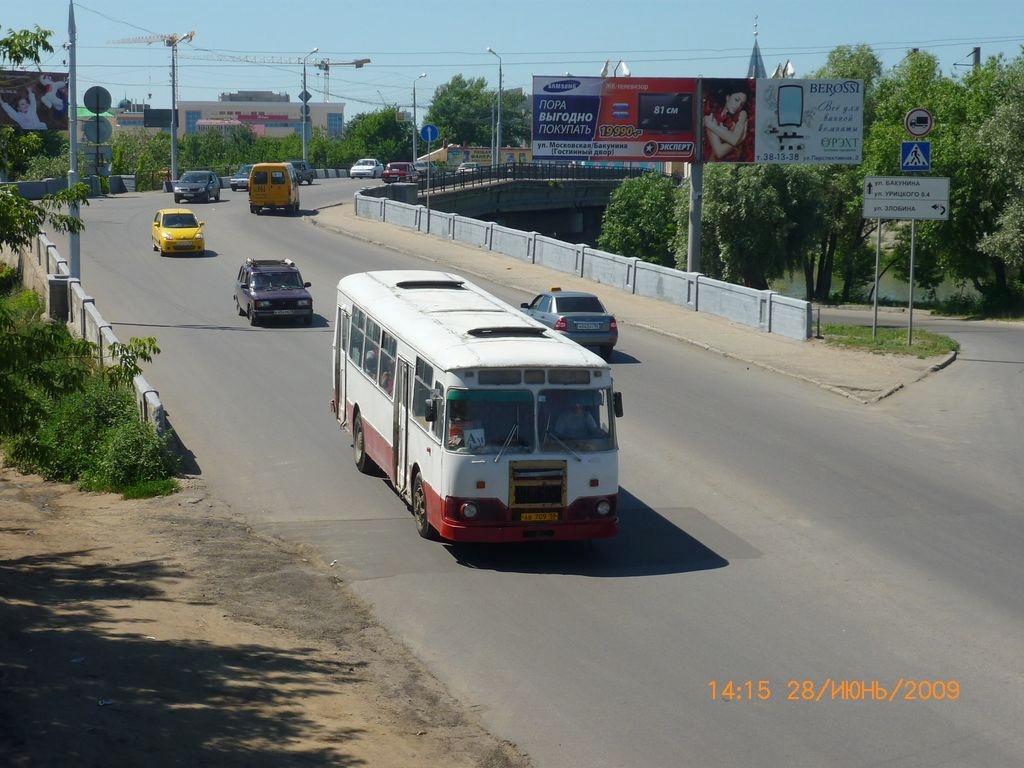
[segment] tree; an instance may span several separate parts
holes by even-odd
[[[705,168],[702,211],[701,266],[706,275],[758,289],[767,289],[769,280],[783,275],[809,247],[817,233],[819,211],[817,199],[821,193],[820,183],[813,172],[795,166],[712,164]],[[689,202],[688,196],[681,195],[676,217],[679,227],[676,249],[684,263],[687,245]]]
[[[670,267],[675,265],[673,246],[676,236],[676,225],[673,213],[677,203],[677,192],[670,177],[652,173],[635,178],[624,180],[612,194],[604,214],[601,233],[597,241],[600,248],[623,256],[640,258],[645,261]]]
[[[812,174],[818,177],[816,185],[821,191],[819,215],[815,227],[817,234],[811,247],[798,255],[804,277],[806,298],[827,301],[830,296],[833,275],[837,272],[843,277],[843,299],[848,302],[859,285],[871,277],[873,267],[872,252],[864,246],[876,223],[863,217],[860,197],[865,169],[859,166],[829,165],[813,167]],[[864,85],[864,124],[865,142],[869,141],[875,120],[875,94],[882,69],[881,61],[867,45],[840,46],[830,52],[825,65],[811,76],[821,79],[860,79]]]
[[[7,188],[0,188],[0,247],[19,250],[27,246],[46,223],[58,232],[80,232],[82,227],[81,220],[63,212],[73,203],[87,203],[88,187],[82,183],[45,197],[39,201],[29,201]],[[51,32],[37,26],[32,30],[11,31],[0,38],[0,63],[9,62],[17,67],[28,61],[39,64],[41,52],[53,52],[48,40]],[[41,150],[45,141],[34,133],[20,135],[20,130],[5,126],[0,129],[0,173],[9,174],[12,160],[22,159]]]
[[[397,108],[388,108],[357,115],[348,123],[345,135],[344,144],[350,158],[374,157],[379,158],[385,163],[393,159],[403,159],[411,156],[411,134],[407,125],[397,121]]]
[[[449,83],[437,87],[425,120],[438,126],[442,142],[478,146],[490,146],[492,139],[492,115],[497,102],[496,91],[489,90],[485,78],[466,78],[460,74],[453,77]],[[503,93],[503,117],[506,112]],[[503,144],[505,129],[503,120]]]
[[[943,77],[933,56],[918,52],[908,58],[883,82],[878,101],[880,130],[875,131],[873,153],[891,155],[903,133],[902,122],[909,105],[929,108],[935,116],[935,128],[928,138],[932,143],[932,175],[949,178],[951,197],[947,221],[921,222],[916,226],[915,283],[928,289],[946,278],[971,285],[984,297],[986,311],[997,311],[1019,300],[1019,277],[1022,259],[1021,243],[1017,235],[1024,198],[1019,167],[1024,128],[1019,114],[1024,57],[1020,56],[1008,65],[1001,56],[993,57],[961,78]],[[893,259],[897,275],[908,276],[910,241],[909,226],[897,227]]]

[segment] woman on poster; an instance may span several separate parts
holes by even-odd
[[[749,138],[751,134],[751,117],[746,90],[730,90],[721,101],[712,105],[703,117],[704,139],[704,161],[739,162],[753,162],[753,142]]]

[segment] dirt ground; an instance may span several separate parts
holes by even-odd
[[[530,760],[512,745],[494,738],[427,673],[403,646],[373,622],[333,568],[300,549],[258,535],[211,497],[199,480],[185,478],[181,492],[165,498],[127,502],[116,495],[85,493],[4,467],[0,458],[0,766],[335,766],[528,768]]]

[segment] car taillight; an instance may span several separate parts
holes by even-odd
[[[609,322],[609,331],[617,333],[617,324],[616,320],[613,316]]]
[[[566,319],[563,317],[559,317],[553,326],[554,330],[561,331],[568,331],[568,325]]]

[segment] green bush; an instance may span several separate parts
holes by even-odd
[[[173,477],[178,469],[178,461],[166,438],[158,436],[151,424],[140,421],[131,392],[122,387],[114,387],[98,373],[86,381],[83,389],[50,401],[47,415],[37,432],[16,436],[7,442],[6,449],[11,463],[23,471],[37,473],[50,480],[77,482],[86,490],[120,492],[131,497],[142,497],[169,493],[177,488]]]
[[[82,389],[68,394],[51,402],[47,416],[34,434],[19,436],[12,441],[11,456],[20,468],[39,473],[48,479],[69,482],[77,480],[87,469],[96,452],[97,445],[111,428],[130,419],[137,420],[133,399],[124,389],[110,387],[100,376],[91,376],[86,380]]]
[[[81,478],[81,485],[85,490],[104,491],[121,491],[167,479],[177,471],[177,462],[165,439],[158,436],[151,425],[134,417],[130,420],[118,423],[105,433]]]

